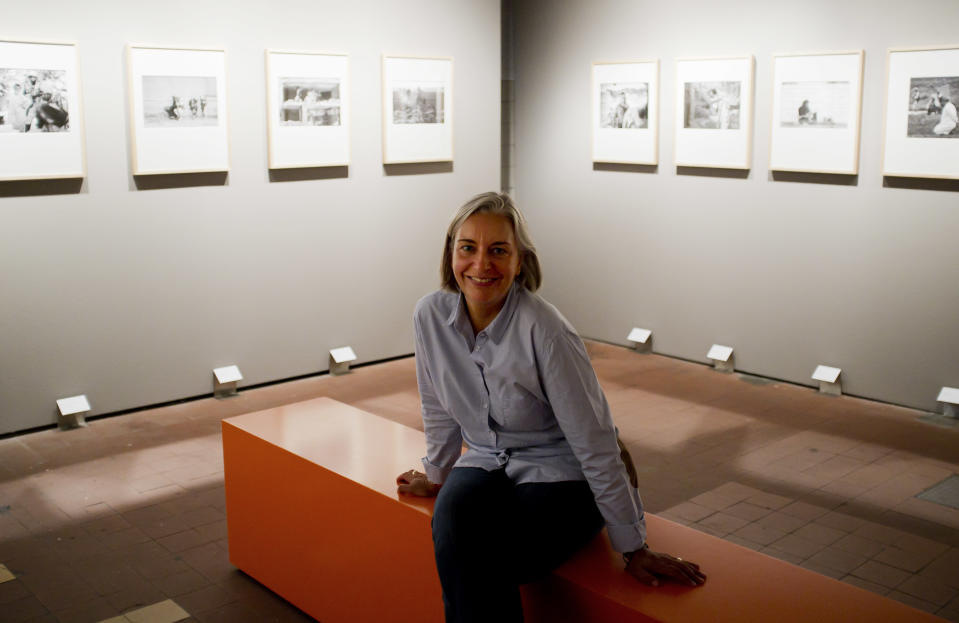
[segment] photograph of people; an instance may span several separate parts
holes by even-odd
[[[519,585],[544,577],[592,539],[605,526],[613,547],[624,554],[625,571],[649,586],[667,578],[695,588],[707,579],[697,564],[649,548],[644,513],[630,456],[618,439],[609,406],[580,337],[557,309],[536,294],[543,278],[539,262],[525,219],[508,195],[487,192],[470,199],[456,213],[447,230],[440,269],[442,289],[420,299],[414,313],[416,368],[427,447],[423,473],[412,469],[397,477],[400,493],[436,497],[432,526],[434,548],[447,622],[522,622]]]
[[[959,123],[956,106],[952,94],[959,91],[959,76],[911,77],[907,129],[907,136],[913,138],[959,138]]]
[[[940,106],[940,118],[939,122],[933,129],[933,133],[941,136],[948,135],[953,132],[959,122],[959,117],[957,117],[957,110],[955,105],[947,95],[940,95],[938,99]]]

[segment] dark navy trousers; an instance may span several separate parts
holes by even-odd
[[[453,469],[441,488],[436,501],[432,523],[435,557],[442,588],[447,623],[520,623],[523,619],[519,585],[543,578],[593,538],[605,524],[586,481],[514,484],[502,469],[489,472],[480,468],[459,467]]]

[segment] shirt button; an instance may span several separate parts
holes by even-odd
[[[487,409],[488,409],[488,403],[483,402],[482,407],[484,410]]]

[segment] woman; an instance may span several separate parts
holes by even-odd
[[[420,299],[414,315],[417,375],[427,442],[426,474],[411,470],[397,477],[399,492],[437,496],[433,520],[433,538],[447,621],[523,621],[518,585],[541,578],[593,538],[605,523],[613,547],[624,553],[627,571],[646,584],[657,585],[657,576],[667,576],[696,587],[706,579],[696,564],[649,550],[641,500],[623,462],[610,411],[579,336],[554,307],[533,293],[541,283],[540,265],[524,219],[507,195],[484,193],[468,201],[453,218],[446,235],[441,270],[443,289]]]

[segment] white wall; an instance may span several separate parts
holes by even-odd
[[[97,414],[212,392],[211,368],[236,362],[248,385],[327,369],[327,349],[350,343],[363,362],[412,352],[411,315],[415,300],[437,286],[441,239],[449,216],[469,195],[500,187],[500,4],[486,0],[409,0],[400,4],[378,0],[266,2],[72,2],[52,0],[40,10],[29,3],[5,3],[0,38],[77,42],[81,67],[88,174],[79,190],[63,183],[0,183],[0,433],[54,423],[55,398],[86,392]],[[140,189],[130,175],[125,45],[131,43],[184,47],[223,47],[227,52],[231,169],[225,184],[182,186],[210,181],[211,176],[175,176],[172,188]],[[352,164],[346,178],[271,181],[267,168],[264,49],[343,51],[350,55],[352,90]],[[381,54],[454,56],[455,161],[451,170],[433,166],[400,166],[388,176],[381,163]]]
[[[959,44],[959,13],[955,0],[770,2],[766,0],[658,2],[627,0],[572,1],[522,0],[515,3],[516,195],[529,216],[545,268],[544,296],[553,301],[585,336],[621,343],[632,326],[653,328],[655,351],[704,362],[707,349],[714,342],[735,346],[737,369],[811,385],[809,375],[819,362],[842,367],[846,393],[934,410],[941,385],[959,386],[959,183],[883,181],[880,164],[887,47]],[[865,49],[860,175],[829,184],[825,175],[770,176],[768,165],[773,53]],[[678,173],[673,163],[675,63],[676,57],[755,55],[756,87],[752,169],[746,179]],[[592,62],[650,58],[661,59],[660,166],[654,171],[593,167],[590,154],[590,75]]]

